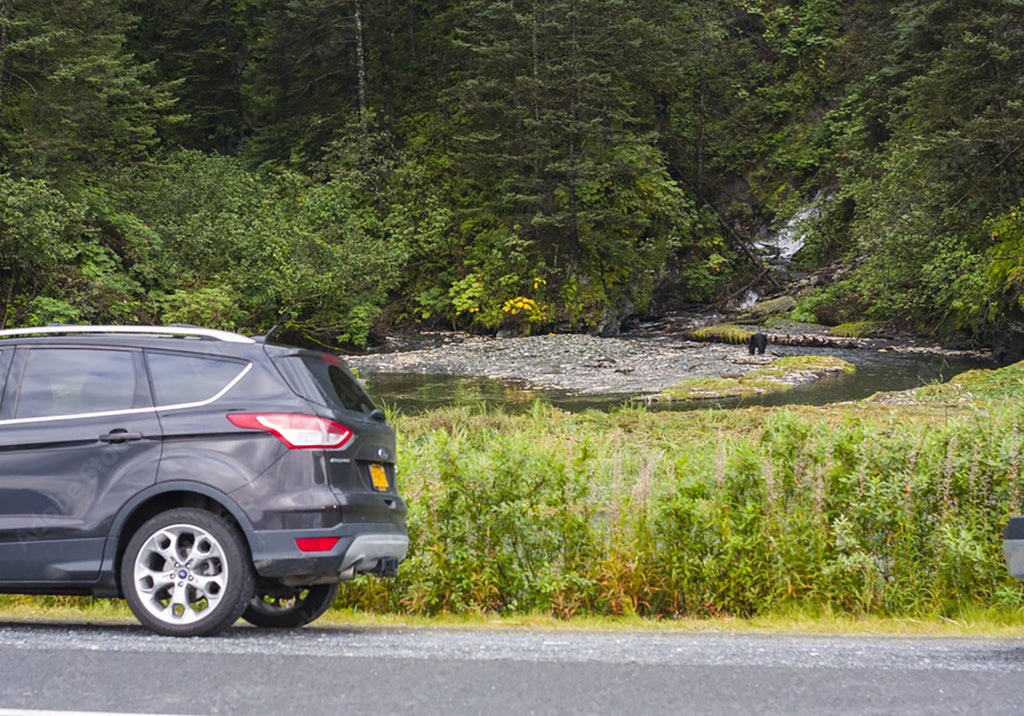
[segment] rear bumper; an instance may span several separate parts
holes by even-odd
[[[251,540],[253,562],[257,573],[260,577],[282,581],[287,584],[302,585],[335,582],[352,578],[359,574],[392,572],[395,566],[407,556],[409,538],[405,532],[390,524],[361,524],[354,530],[350,525],[328,530],[279,530],[257,532]],[[319,552],[301,552],[295,540],[310,537],[339,537],[332,550]]]
[[[1011,575],[1020,580],[1024,581],[1024,516],[1012,517],[1004,530],[1004,553],[1007,567]]]

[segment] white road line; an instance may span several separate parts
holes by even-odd
[[[176,715],[166,714],[144,714],[138,713],[78,711],[52,710],[10,709],[0,708],[0,716],[188,716],[181,714]]]

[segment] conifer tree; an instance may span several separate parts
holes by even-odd
[[[73,171],[133,160],[145,155],[157,144],[160,119],[171,111],[172,100],[167,87],[153,83],[150,66],[138,63],[125,47],[126,33],[132,22],[119,0],[6,0],[0,8],[0,89],[0,150],[11,170],[34,176],[66,177]]]

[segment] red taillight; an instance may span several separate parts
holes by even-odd
[[[318,537],[316,538],[296,538],[296,544],[299,550],[303,552],[310,552],[329,551],[339,542],[339,537]]]
[[[234,413],[226,416],[229,421],[240,428],[264,430],[273,434],[291,449],[339,449],[345,447],[353,438],[352,430],[338,422],[315,416],[285,413]]]

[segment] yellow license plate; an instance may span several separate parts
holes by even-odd
[[[386,471],[383,465],[379,464],[370,464],[370,474],[373,487],[377,490],[383,492],[387,491],[389,487]]]

